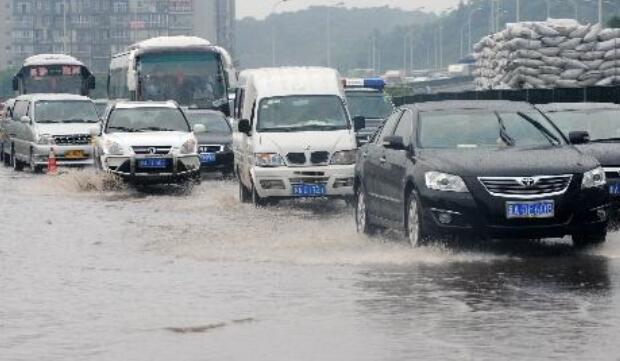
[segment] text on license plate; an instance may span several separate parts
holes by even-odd
[[[207,164],[216,162],[216,154],[214,153],[202,153],[198,156],[200,156],[201,163],[207,163]]]
[[[310,197],[318,197],[326,195],[326,189],[324,184],[297,184],[292,186],[293,196]]]
[[[620,183],[613,183],[609,185],[609,193],[612,195],[620,195]]]
[[[523,218],[529,219],[536,218],[553,218],[555,215],[555,210],[554,201],[538,201],[534,202],[507,202],[506,207],[507,217],[508,219]]]
[[[138,166],[139,168],[148,169],[162,169],[166,168],[168,164],[168,160],[166,159],[161,159],[152,158],[148,159],[143,159],[138,161]]]
[[[84,155],[84,151],[80,150],[70,150],[72,151],[67,151],[64,153],[64,157],[68,159],[81,159],[85,157]]]

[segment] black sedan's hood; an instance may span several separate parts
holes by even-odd
[[[582,173],[597,167],[599,163],[592,157],[584,154],[572,146],[563,147],[527,148],[480,149],[418,149],[416,158],[430,170],[439,171],[466,177],[491,176],[528,176],[549,175]]]
[[[620,166],[620,143],[591,143],[577,146],[583,153],[590,155],[594,157],[604,166],[612,167],[616,167]]]
[[[199,144],[219,144],[223,145],[232,143],[232,135],[229,133],[209,132],[204,133],[195,133]]]

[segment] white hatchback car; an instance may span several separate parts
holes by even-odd
[[[119,176],[128,181],[136,183],[182,183],[200,179],[200,160],[197,151],[198,143],[193,131],[204,132],[204,127],[199,125],[192,129],[183,111],[175,102],[137,102],[121,101],[112,105],[107,109],[101,128],[98,132],[95,150],[95,163],[97,168]]]

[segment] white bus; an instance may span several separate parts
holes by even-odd
[[[25,60],[18,73],[13,77],[13,90],[19,95],[38,93],[64,93],[88,96],[95,87],[95,78],[84,64],[72,56],[61,54],[40,54],[29,57]]]
[[[230,116],[229,90],[236,82],[236,74],[231,57],[226,50],[198,37],[177,36],[153,38],[134,44],[121,53],[114,55],[111,62],[108,80],[108,98],[113,99],[125,99],[139,101],[160,101],[173,100],[183,106],[197,108],[218,110]]]

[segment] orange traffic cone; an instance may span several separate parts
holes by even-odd
[[[57,173],[57,162],[53,148],[49,150],[50,151],[48,159],[48,174],[53,175]]]

